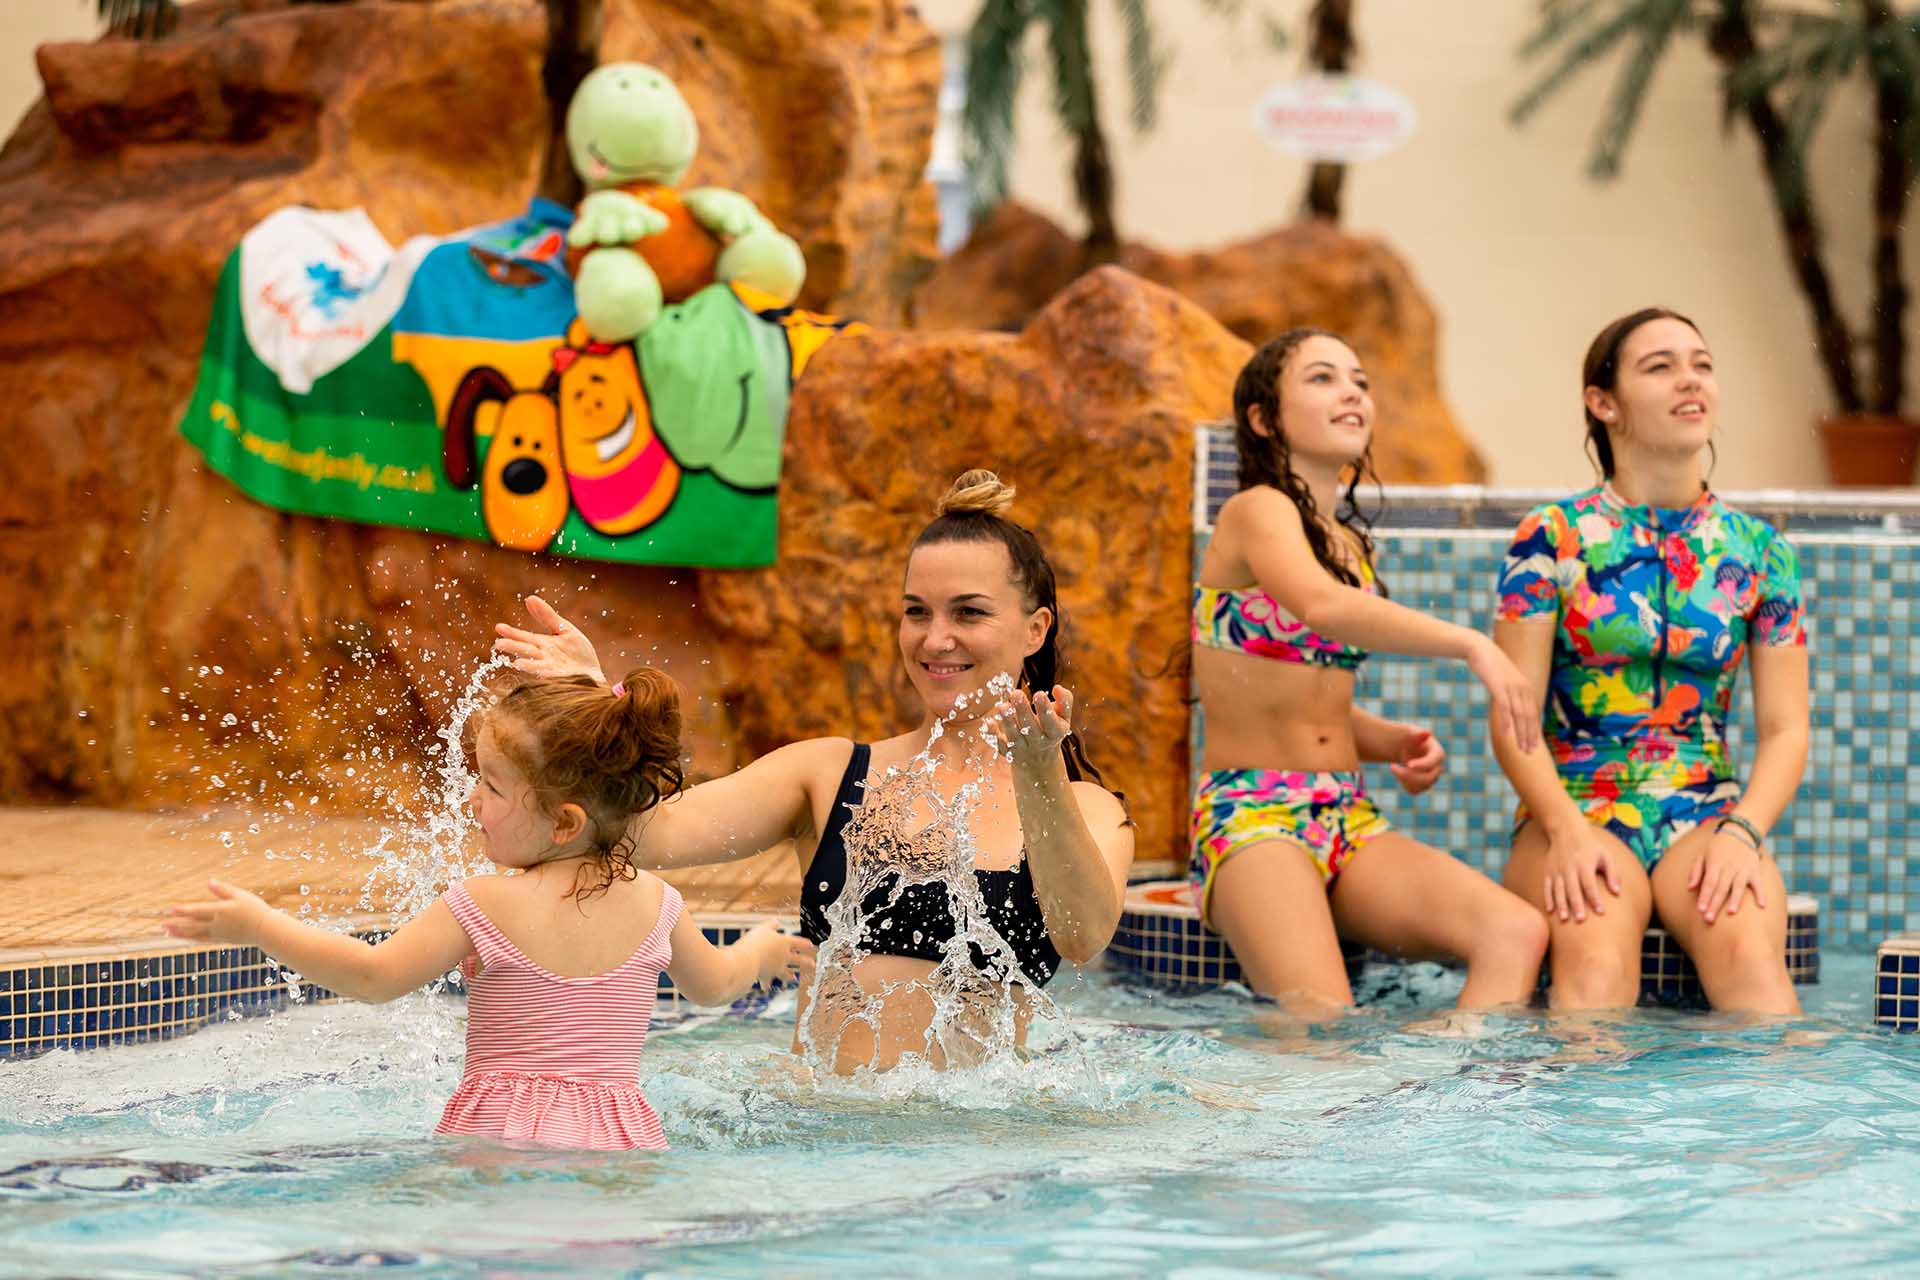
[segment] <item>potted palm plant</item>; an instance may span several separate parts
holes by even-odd
[[[1746,0],[1540,0],[1540,25],[1521,51],[1524,58],[1552,57],[1552,65],[1511,109],[1519,124],[1572,79],[1614,52],[1624,50],[1609,105],[1597,130],[1588,173],[1599,181],[1616,175],[1661,57],[1681,39],[1700,38],[1721,70],[1723,119],[1729,129],[1743,125],[1757,144],[1797,286],[1808,307],[1819,354],[1837,412],[1819,424],[1836,484],[1909,484],[1920,447],[1920,423],[1911,412],[1906,378],[1908,291],[1900,235],[1920,170],[1920,5],[1901,10],[1887,0],[1836,0],[1824,8]],[[1811,141],[1836,90],[1853,80],[1864,81],[1873,97],[1871,292],[1866,326],[1849,326],[1831,282],[1807,161]]]

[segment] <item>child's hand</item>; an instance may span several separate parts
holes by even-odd
[[[169,935],[194,940],[257,945],[260,922],[273,910],[253,893],[216,879],[209,879],[208,886],[215,900],[173,906],[163,927]]]
[[[782,933],[775,921],[766,921],[754,926],[741,941],[753,947],[757,958],[757,982],[769,990],[776,979],[788,982],[810,980],[814,965],[816,950],[815,944],[803,937]]]
[[[1411,795],[1419,795],[1429,789],[1438,779],[1444,767],[1446,754],[1444,748],[1428,729],[1410,725],[1404,726],[1405,732],[1400,749],[1400,759],[1391,764],[1391,771],[1404,790]]]

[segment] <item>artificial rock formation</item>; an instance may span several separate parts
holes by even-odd
[[[271,0],[202,0],[165,40],[47,45],[36,52],[47,93],[0,152],[0,399],[14,408],[0,518],[0,579],[10,591],[0,642],[0,728],[16,746],[0,758],[0,798],[76,798],[117,805],[173,805],[285,790],[322,808],[362,808],[416,776],[424,734],[449,706],[448,671],[486,653],[485,623],[518,612],[518,590],[558,592],[562,608],[590,599],[589,629],[623,645],[608,662],[668,655],[699,704],[697,761],[717,768],[729,748],[691,573],[533,560],[491,547],[280,515],[251,503],[207,471],[174,429],[192,387],[216,276],[243,231],[280,206],[363,207],[391,241],[468,226],[519,210],[534,189],[548,124],[540,79],[546,28],[541,0],[370,0],[318,6]],[[677,77],[704,123],[704,146],[688,183],[719,182],[747,193],[800,240],[811,261],[806,303],[883,322],[897,315],[908,282],[931,260],[936,212],[923,172],[939,75],[937,39],[896,0],[605,0],[604,59],[647,58]]]
[[[470,225],[517,210],[533,188],[546,129],[539,80],[544,21],[537,0],[432,0],[291,6],[266,0],[202,0],[166,41],[49,46],[38,54],[48,93],[0,154],[0,397],[13,408],[0,516],[0,580],[8,593],[0,635],[0,801],[68,800],[140,809],[224,804],[315,813],[415,813],[436,784],[434,731],[522,593],[539,590],[593,635],[612,674],[640,661],[663,664],[686,688],[694,774],[711,774],[806,733],[883,734],[911,723],[893,635],[905,544],[956,472],[985,462],[1009,478],[1058,563],[1073,673],[1094,758],[1133,799],[1143,857],[1173,857],[1183,843],[1186,721],[1180,682],[1154,676],[1184,632],[1192,422],[1219,414],[1245,346],[1179,297],[1114,270],[1080,279],[1019,334],[878,332],[829,344],[803,379],[791,409],[778,567],[749,574],[640,569],[531,557],[490,546],[286,515],[256,505],[210,473],[174,429],[192,386],[215,278],[241,233],[278,206],[364,207],[391,240]],[[810,259],[808,303],[883,322],[895,317],[931,251],[932,200],[922,181],[938,76],[936,42],[905,5],[886,0],[608,0],[604,57],[653,60],[679,79],[705,123],[701,163],[689,177],[745,190],[801,241]]]
[[[1464,437],[1439,389],[1436,319],[1432,308],[1404,263],[1380,241],[1347,233],[1326,222],[1307,220],[1219,250],[1174,255],[1133,243],[1124,247],[1119,265],[1189,297],[1234,334],[1254,345],[1292,326],[1307,325],[1339,331],[1354,343],[1372,375],[1379,418],[1373,457],[1384,480],[1405,483],[1465,483],[1485,480],[1485,464]],[[1017,329],[1082,270],[1081,246],[1043,215],[1008,201],[990,213],[964,247],[942,264],[914,295],[914,321],[921,328]]]

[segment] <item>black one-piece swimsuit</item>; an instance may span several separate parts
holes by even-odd
[[[889,875],[869,894],[860,911],[869,921],[861,947],[869,953],[940,961],[957,930],[944,884],[912,884],[896,895],[898,875]],[[1024,851],[1019,866],[1005,870],[974,871],[990,925],[1010,947],[1023,974],[1038,987],[1046,985],[1062,961],[1047,930]],[[830,933],[825,911],[843,892],[847,871],[844,826],[862,800],[861,786],[870,766],[871,750],[868,744],[856,744],[801,890],[802,935],[819,945]],[[974,966],[997,980],[996,963],[975,944],[969,944]]]

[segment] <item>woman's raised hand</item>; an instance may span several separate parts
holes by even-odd
[[[1043,765],[1059,758],[1060,743],[1071,731],[1072,694],[1057,684],[1051,691],[1028,694],[1017,691],[996,704],[994,714],[982,721],[982,731],[1018,766]]]
[[[1535,697],[1531,682],[1510,657],[1489,638],[1479,635],[1466,656],[1467,666],[1488,690],[1492,700],[1491,713],[1495,731],[1513,741],[1521,752],[1530,753],[1540,744],[1540,704]]]
[[[505,623],[496,624],[495,651],[512,658],[515,667],[532,675],[550,678],[587,675],[603,685],[606,681],[593,646],[581,631],[538,596],[527,596],[525,604],[532,621],[532,630],[517,628]]]

